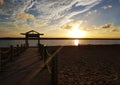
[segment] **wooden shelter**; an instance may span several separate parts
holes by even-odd
[[[28,41],[29,39],[30,38],[34,38],[38,39],[38,44],[40,44],[40,35],[44,35],[45,34],[40,34],[39,32],[32,30],[29,31],[25,33],[20,33],[23,35],[25,35],[25,42],[28,47],[29,45]]]

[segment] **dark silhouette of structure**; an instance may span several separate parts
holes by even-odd
[[[44,35],[45,34],[40,34],[39,32],[32,30],[29,31],[25,33],[20,33],[23,35],[25,35],[25,42],[27,47],[29,47],[29,43],[28,42],[29,38],[34,38],[38,39],[38,44],[40,44],[40,35]]]

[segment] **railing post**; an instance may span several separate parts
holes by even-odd
[[[25,44],[23,44],[24,46],[24,52],[26,48],[25,49]]]
[[[44,60],[45,55],[46,56],[45,52],[45,48],[44,45],[40,44],[39,47],[39,51],[41,59],[42,60]]]
[[[2,70],[2,52],[0,52],[0,73]]]
[[[17,43],[17,56],[19,56],[19,45]]]
[[[58,62],[57,55],[52,59],[52,61],[51,74],[51,85],[58,85],[58,67],[57,69],[58,65],[57,67]]]
[[[1,60],[0,58],[1,62],[0,60],[1,64],[1,68],[0,70],[1,72],[5,71],[5,67],[6,61],[5,60],[6,58],[5,53],[1,52]]]
[[[22,43],[20,48],[21,54],[23,50],[23,46]]]
[[[10,61],[14,60],[13,59],[14,51],[13,45],[11,45],[10,48]]]
[[[26,43],[25,45],[24,43],[25,49],[26,51],[27,48]]]
[[[44,64],[47,58],[47,52],[46,51],[47,47],[45,46],[46,47],[43,46],[42,50],[43,48],[43,56],[42,54],[44,62]]]

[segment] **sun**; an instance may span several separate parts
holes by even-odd
[[[75,24],[73,25],[71,30],[69,30],[69,36],[72,38],[78,38],[85,37],[86,36],[86,32],[83,30],[78,29],[80,28],[80,25],[79,24]],[[77,46],[80,44],[79,40],[74,40],[74,45]]]
[[[78,38],[85,37],[86,33],[85,31],[79,29],[79,24],[76,24],[76,26],[75,24],[69,32],[70,37],[74,38]]]

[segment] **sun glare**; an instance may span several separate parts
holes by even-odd
[[[69,36],[72,38],[78,38],[85,37],[86,33],[85,31],[79,29],[80,25],[79,24],[75,24],[69,32]],[[74,40],[74,45],[77,46],[79,45],[79,40]]]
[[[75,38],[79,38],[84,37],[86,33],[85,32],[85,31],[79,29],[79,24],[78,24],[74,26],[73,27],[69,32],[70,37]]]
[[[74,45],[77,46],[79,45],[79,40],[74,40]]]

